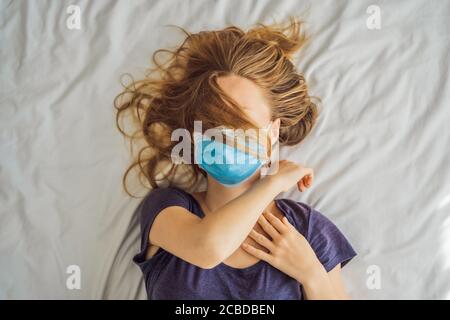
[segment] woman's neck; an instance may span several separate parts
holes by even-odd
[[[212,212],[218,209],[230,201],[236,198],[248,190],[260,177],[260,173],[258,171],[254,176],[249,179],[241,184],[235,187],[227,187],[221,184],[209,176],[207,178],[207,189],[203,195],[203,201],[205,206],[208,211]]]

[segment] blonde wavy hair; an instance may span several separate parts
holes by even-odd
[[[152,56],[154,67],[149,70],[144,79],[130,82],[114,100],[116,110],[116,124],[119,130],[125,137],[130,139],[131,152],[135,159],[125,172],[122,183],[126,192],[133,197],[127,187],[127,176],[137,166],[141,184],[156,188],[164,183],[172,185],[177,172],[182,166],[185,170],[182,175],[188,183],[187,189],[195,186],[206,173],[195,164],[186,165],[171,163],[171,149],[179,142],[170,140],[172,130],[183,128],[193,132],[194,120],[201,120],[203,130],[223,125],[234,128],[256,127],[236,102],[222,91],[217,82],[218,77],[230,74],[237,75],[251,80],[261,88],[268,99],[272,112],[272,119],[281,118],[279,141],[281,145],[295,145],[302,141],[312,129],[317,116],[317,108],[313,98],[320,102],[320,98],[309,96],[307,84],[303,75],[297,71],[293,61],[293,56],[309,39],[302,30],[303,23],[292,17],[288,23],[268,25],[259,24],[245,31],[235,26],[230,26],[220,30],[191,33],[181,28],[186,37],[182,43],[173,50],[159,49]],[[165,55],[165,62],[159,62],[159,55]],[[133,133],[128,133],[129,127],[125,128],[125,119]],[[195,155],[191,152],[192,163]]]

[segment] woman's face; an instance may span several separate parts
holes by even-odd
[[[222,76],[217,79],[218,84],[223,91],[238,103],[242,107],[244,112],[257,124],[259,128],[265,128],[271,123],[271,108],[262,90],[252,81],[236,75],[229,75],[225,76]],[[275,141],[278,137],[280,124],[280,119],[275,119],[272,124],[270,133],[271,141]]]

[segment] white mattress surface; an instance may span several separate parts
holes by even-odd
[[[352,243],[359,255],[342,270],[350,293],[354,299],[450,299],[450,84],[449,80],[450,36],[450,0],[355,1],[236,1],[111,1],[12,1],[0,0],[0,299],[83,299],[146,299],[141,272],[131,261],[139,246],[139,228],[134,212],[140,200],[129,198],[122,189],[121,178],[130,160],[127,147],[116,129],[112,101],[121,89],[119,78],[125,71],[141,78],[155,49],[177,45],[182,35],[166,25],[175,24],[192,31],[220,28],[234,24],[245,28],[257,22],[281,21],[293,14],[306,16],[306,28],[313,38],[296,63],[309,83],[310,93],[322,98],[318,123],[309,137],[299,146],[282,149],[282,156],[314,167],[316,175],[314,186],[304,194],[292,191],[285,195],[313,206],[333,220]],[[66,27],[67,7],[74,4],[81,8],[81,30],[71,30]],[[67,268],[75,264],[81,269],[81,289],[67,290]],[[370,4],[381,8],[381,29],[369,30],[366,24]],[[374,289],[367,285],[371,266],[378,266],[382,288]]]

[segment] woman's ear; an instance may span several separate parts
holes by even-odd
[[[278,119],[273,120],[271,128],[271,133],[272,141],[274,141],[278,140],[279,136],[280,126],[281,122],[280,118],[276,118]]]

